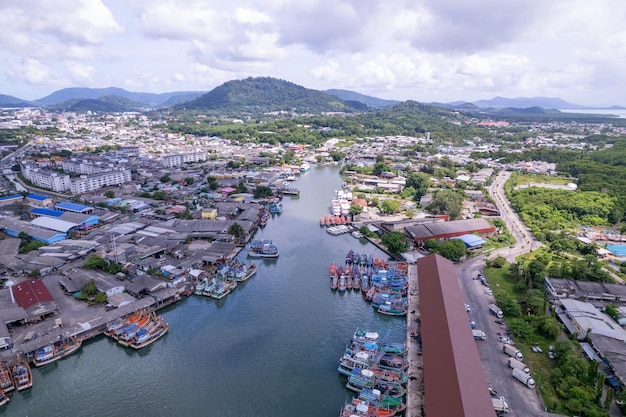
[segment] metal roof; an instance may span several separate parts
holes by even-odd
[[[93,207],[83,205],[69,202],[61,202],[55,205],[55,207],[63,209],[77,212],[81,212],[87,210],[93,210]]]
[[[437,254],[433,254],[417,260],[421,330],[423,349],[424,407],[425,415],[433,417],[460,417],[493,416],[494,410],[489,395],[487,383],[478,352],[468,321],[468,317],[464,307],[464,302],[453,263]]]
[[[63,220],[55,218],[49,217],[39,217],[31,221],[31,224],[37,226],[52,230],[59,232],[66,233],[73,228],[77,227],[78,224]]]

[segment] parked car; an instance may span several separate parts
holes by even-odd
[[[496,319],[495,322],[496,323],[502,325],[506,324],[505,323],[504,320],[500,319]]]
[[[511,342],[509,338],[508,337],[504,337],[500,336],[502,337],[498,337],[498,341],[506,344],[510,344]]]

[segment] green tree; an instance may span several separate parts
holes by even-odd
[[[381,203],[380,207],[380,211],[384,214],[394,214],[399,212],[401,208],[401,203],[397,200],[386,199]]]
[[[167,174],[166,174],[161,177],[160,178],[160,182],[163,183],[170,182],[171,180],[170,176]]]
[[[408,247],[409,241],[408,237],[400,232],[395,231],[383,235],[381,239],[383,244],[387,249],[391,253],[395,255],[402,253],[407,251]]]
[[[166,198],[166,192],[164,191],[160,190],[155,192],[154,193],[152,198],[156,200],[165,200]]]
[[[194,183],[194,179],[191,177],[186,177],[184,180],[185,184],[188,186],[193,184]]]
[[[451,239],[447,241],[440,242],[437,248],[437,252],[441,254],[444,257],[450,260],[456,261],[466,255],[467,249],[465,243],[459,239]]]
[[[351,204],[350,208],[349,209],[349,215],[350,215],[352,220],[354,220],[354,216],[357,216],[363,212],[363,207],[357,204]]]
[[[104,196],[108,198],[114,198],[115,196],[115,194],[113,190],[107,190],[104,192]]]
[[[238,238],[239,238],[243,237],[244,233],[245,233],[243,227],[238,223],[234,223],[229,226],[228,230],[228,234],[230,234]]]
[[[100,304],[107,302],[108,298],[105,292],[98,292],[94,297],[94,302]]]
[[[254,193],[254,197],[257,198],[263,198],[270,197],[274,195],[273,191],[270,187],[266,186],[262,186],[260,185],[255,188]]]
[[[102,269],[102,270],[106,269],[108,265],[106,261],[96,254],[91,254],[88,258],[83,267],[87,269]]]
[[[434,214],[448,214],[449,218],[452,220],[460,218],[461,212],[462,212],[463,198],[459,193],[449,190],[438,190],[434,195],[431,204],[427,207],[428,211]]]
[[[372,174],[376,176],[382,175],[381,174],[381,173],[386,171],[390,171],[390,170],[389,166],[386,163],[382,162],[376,162],[373,168]]]

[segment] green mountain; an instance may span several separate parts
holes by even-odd
[[[387,100],[354,92],[354,91],[338,89],[330,89],[325,91],[343,100],[357,102],[362,103],[373,109],[379,109],[387,107],[392,106],[399,103],[399,101],[393,100]]]
[[[37,105],[31,102],[24,100],[18,98],[10,95],[0,94],[0,108],[15,108],[32,107],[36,107]]]
[[[176,110],[204,110],[224,113],[245,112],[252,112],[257,113],[279,111],[294,111],[300,114],[307,113],[338,112],[359,112],[368,110],[367,106],[361,103],[346,101],[325,92],[305,88],[290,82],[268,77],[259,77],[229,81],[192,101],[175,106]]]
[[[123,97],[117,96],[104,96],[97,99],[70,99],[58,104],[47,107],[53,110],[65,111],[84,112],[88,111],[97,112],[116,112],[139,111],[144,111],[150,109],[150,107],[143,103],[135,102]]]
[[[35,101],[38,105],[45,106],[51,106],[63,103],[69,100],[98,99],[108,96],[117,96],[125,98],[131,101],[144,104],[151,107],[166,107],[181,102],[194,99],[206,92],[173,92],[156,94],[152,93],[131,92],[124,89],[113,87],[108,88],[67,88],[59,90],[45,97],[39,99]]]

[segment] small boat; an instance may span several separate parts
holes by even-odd
[[[345,263],[349,265],[350,265],[353,263],[355,255],[353,251],[354,250],[350,250],[346,256]]]
[[[30,366],[25,362],[20,362],[13,367],[14,384],[18,392],[32,387],[32,374]]]
[[[401,303],[393,303],[388,301],[379,306],[377,310],[378,313],[391,316],[406,316],[408,311],[408,307]]]
[[[210,296],[215,299],[222,299],[227,295],[236,287],[237,283],[236,281],[225,280],[223,281],[218,281],[215,286],[215,287]]]
[[[338,288],[336,288],[340,291],[345,291],[347,287],[346,278],[344,275],[341,275],[338,280]]]
[[[248,257],[272,258],[276,258],[279,256],[279,252],[275,244],[270,240],[265,239],[263,240],[254,240],[250,245],[248,253]]]
[[[150,315],[150,323],[139,331],[130,342],[127,346],[138,350],[149,345],[163,336],[168,330],[168,324],[159,316],[154,313]]]
[[[40,367],[56,361],[65,357],[77,351],[82,346],[82,339],[74,337],[70,338],[63,338],[61,342],[46,346],[35,351],[35,357],[33,358],[33,362],[36,367]]]
[[[341,410],[339,417],[390,417],[396,415],[395,410],[387,409],[382,408],[378,405],[371,404],[364,400],[356,398],[353,398],[352,402],[344,405]]]
[[[254,265],[250,265],[248,266],[244,266],[242,269],[242,273],[236,272],[235,277],[236,281],[239,282],[243,282],[250,278],[251,277],[256,273],[256,266]]]
[[[332,277],[330,283],[330,287],[333,291],[334,290],[338,289],[339,282],[339,278],[338,275],[336,275]]]
[[[0,361],[0,389],[7,393],[13,391],[15,388],[14,381],[12,376],[10,367],[6,361]]]
[[[208,282],[207,278],[204,278],[196,284],[194,293],[197,295],[202,295],[205,290],[205,288],[208,284]]]
[[[10,400],[8,396],[4,391],[5,390],[0,389],[0,407],[1,407],[7,404],[9,401]]]

